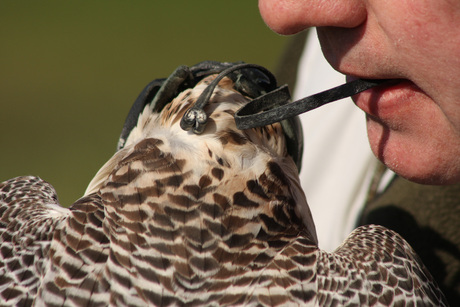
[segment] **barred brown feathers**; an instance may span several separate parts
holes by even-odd
[[[200,136],[183,130],[179,126],[181,117],[215,76],[209,76],[192,88],[182,92],[159,113],[146,106],[122,148],[101,169],[89,186],[86,194],[68,209],[59,207],[55,191],[49,184],[36,177],[18,177],[0,184],[0,305],[75,306],[216,306],[229,305],[274,306],[290,305],[307,306],[440,306],[445,304],[443,296],[415,253],[398,234],[379,226],[359,227],[333,254],[318,250],[314,224],[298,178],[296,165],[287,152],[282,128],[279,124],[243,131],[236,129],[233,114],[250,100],[233,88],[234,82],[227,78],[222,79],[205,109],[210,121]]]

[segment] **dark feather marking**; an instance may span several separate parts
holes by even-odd
[[[209,193],[211,193],[216,190],[216,186],[208,186],[204,188],[201,187],[197,185],[188,185],[183,187],[184,191],[188,193],[192,196],[197,200],[201,199],[203,197]]]
[[[206,215],[212,218],[213,219],[217,219],[223,216],[224,212],[224,211],[221,206],[217,205],[214,203],[210,204],[206,203],[201,203],[200,208],[201,212]]]
[[[188,196],[184,195],[180,195],[168,194],[168,199],[173,203],[179,206],[188,210],[189,209],[193,207],[197,207],[198,206],[195,201],[194,201]]]
[[[259,207],[260,204],[249,199],[247,197],[243,192],[236,192],[233,196],[233,204],[239,206],[247,208],[255,208]]]
[[[173,175],[165,178],[159,181],[165,186],[178,187],[183,183],[185,175],[181,174],[177,175]]]
[[[146,222],[149,217],[149,215],[143,210],[138,207],[134,210],[125,210],[123,213],[124,216],[128,219],[132,221],[139,222]]]
[[[195,185],[185,185],[183,188],[184,191],[188,193],[192,196],[197,200],[204,196],[206,194],[202,193],[203,190],[199,187],[201,186]]]
[[[209,232],[207,229],[203,229],[194,227],[193,227],[188,226],[184,227],[183,232],[187,239],[189,239],[201,245],[203,245],[214,238]]]
[[[143,294],[147,300],[155,306],[168,306],[173,305],[174,302],[178,302],[176,298],[165,295],[162,292],[161,294],[153,292],[147,289],[145,289],[144,291],[143,289]]]
[[[163,144],[163,140],[153,138],[149,138],[141,141],[135,145],[132,153],[126,157],[121,161],[121,165],[125,165],[137,160],[147,161],[153,158],[157,158],[162,155],[162,151],[157,147]]]
[[[192,257],[187,261],[193,266],[199,269],[204,272],[205,272],[219,268],[219,262],[211,258],[207,257],[201,258],[203,257]]]
[[[302,291],[294,290],[290,293],[295,297],[296,297],[300,299],[304,302],[308,302],[312,300],[316,295],[316,292],[312,290],[308,290]]]
[[[226,167],[230,167],[230,165],[227,161],[220,157],[216,157],[216,161],[217,161],[219,165]]]
[[[221,207],[223,211],[225,211],[231,206],[230,201],[227,197],[218,193],[214,193],[213,195],[213,199],[215,203],[219,205]]]
[[[203,175],[200,179],[198,185],[199,183],[200,188],[202,188],[202,189],[208,186],[212,183],[212,179],[208,176],[207,175]]]
[[[216,168],[216,167],[211,170],[211,174],[217,179],[221,181],[224,175],[224,171],[220,168]]]
[[[289,303],[288,302],[288,298],[286,296],[278,295],[273,295],[267,296],[263,295],[259,295],[258,298],[262,303],[267,305],[270,306],[276,306]]]
[[[235,111],[231,110],[224,110],[224,112],[228,114],[233,117],[234,117],[235,113]]]
[[[220,222],[216,222],[208,220],[204,220],[204,226],[210,231],[216,235],[222,237],[228,233],[228,229],[224,224],[219,221]]]
[[[149,227],[148,228],[150,233],[163,239],[169,241],[174,241],[179,234],[179,231],[177,230],[167,229],[169,230],[164,229],[161,227],[157,227],[151,224],[147,226]]]
[[[267,265],[271,260],[272,262],[273,257],[268,255],[264,252],[260,253],[259,253],[255,259],[253,261],[256,263],[262,264],[263,265]]]
[[[285,186],[289,185],[289,182],[285,175],[283,171],[277,163],[273,162],[269,162],[268,165],[267,165],[271,173],[272,174],[279,180],[281,184]]]
[[[243,247],[249,244],[253,239],[253,235],[251,234],[232,234],[230,238],[227,240],[225,242],[226,245],[231,248],[239,247]]]
[[[164,214],[157,212],[155,212],[153,216],[153,220],[155,223],[156,224],[163,227],[167,227],[171,228],[174,227],[174,224],[173,224],[169,215]]]
[[[196,219],[200,217],[199,213],[195,210],[189,211],[185,211],[168,207],[165,208],[165,213],[170,216],[172,220],[184,223],[186,223],[192,220]]]
[[[270,217],[265,214],[260,214],[259,216],[261,220],[265,226],[265,230],[266,229],[268,233],[276,233],[284,231],[288,225],[282,225],[276,222],[274,218]]]
[[[269,198],[265,192],[262,186],[255,180],[250,180],[248,181],[247,181],[246,185],[250,192],[257,195],[266,200],[270,199]]]
[[[228,143],[236,145],[243,145],[247,143],[248,139],[239,133],[232,130],[228,130],[223,132],[222,133],[219,137],[220,142],[224,145],[228,144]]]
[[[151,247],[162,254],[166,256],[174,256],[175,254],[172,250],[172,246],[164,243],[154,243],[150,245],[152,246]]]

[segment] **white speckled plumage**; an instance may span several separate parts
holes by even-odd
[[[19,177],[0,183],[0,306],[30,305],[65,306],[125,306],[242,305],[267,306],[290,305],[315,306],[445,306],[444,297],[411,247],[398,234],[379,226],[367,226],[356,229],[334,253],[318,250],[314,226],[305,197],[300,187],[295,164],[287,153],[282,129],[279,124],[243,131],[236,129],[233,114],[249,100],[233,89],[233,82],[226,78],[222,80],[205,109],[210,119],[203,134],[197,135],[182,130],[178,125],[182,116],[214,76],[209,76],[192,89],[185,90],[157,115],[147,106],[125,144],[101,169],[90,184],[84,196],[67,209],[59,207],[54,189],[46,182],[36,177]]]

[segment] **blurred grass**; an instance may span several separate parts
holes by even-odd
[[[257,10],[257,1],[239,1],[227,2],[206,0],[200,1],[113,1],[0,1],[0,181],[22,175],[36,175],[51,183],[56,188],[61,203],[67,206],[80,197],[94,174],[112,155],[126,115],[135,98],[147,83],[155,78],[166,77],[180,64],[191,65],[204,60],[233,61],[241,60],[263,65],[270,69],[274,69],[286,39],[271,32],[262,21]]]

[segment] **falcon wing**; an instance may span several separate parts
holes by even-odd
[[[79,199],[70,207],[68,216],[55,230],[49,250],[49,261],[46,272],[41,280],[35,304],[39,306],[108,306],[111,281],[107,278],[105,269],[110,249],[110,241],[104,230],[103,223],[105,217],[104,206],[98,193],[93,193]]]
[[[339,248],[333,253],[322,252],[318,262],[317,272],[318,276],[318,300],[321,305],[358,305],[401,306],[410,304],[420,306],[447,306],[445,298],[418,256],[406,241],[398,234],[384,227],[376,225],[368,225],[360,227],[353,231]]]
[[[37,293],[41,278],[44,274],[46,269],[49,250],[54,231],[68,215],[69,210],[61,207],[58,202],[56,192],[50,184],[37,177],[28,176],[13,178],[0,184],[0,306],[6,306],[31,305]]]

